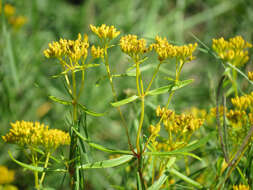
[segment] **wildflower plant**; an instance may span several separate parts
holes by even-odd
[[[63,99],[50,94],[49,99],[68,107],[70,111],[70,116],[67,123],[69,133],[56,129],[51,129],[47,126],[38,122],[17,121],[11,124],[10,132],[2,137],[5,142],[16,144],[24,148],[32,163],[30,166],[12,158],[15,162],[24,167],[34,171],[36,189],[41,189],[47,171],[64,172],[69,172],[71,190],[85,189],[85,183],[84,172],[88,169],[110,168],[129,163],[125,172],[132,172],[135,176],[135,189],[142,190],[155,190],[164,187],[172,189],[178,178],[193,187],[198,189],[205,188],[205,185],[193,179],[190,164],[190,159],[201,160],[199,156],[192,152],[215,137],[216,132],[212,118],[216,117],[221,148],[225,159],[223,166],[219,162],[219,171],[212,185],[222,188],[233,170],[237,166],[251,142],[253,130],[251,126],[253,122],[252,107],[253,96],[252,92],[238,97],[237,72],[241,74],[240,68],[249,60],[248,50],[252,45],[239,36],[232,38],[227,41],[222,38],[213,40],[213,47],[215,57],[222,61],[224,67],[230,69],[225,71],[218,86],[217,99],[217,106],[209,112],[195,108],[189,112],[180,112],[170,107],[173,97],[177,91],[192,83],[192,79],[181,80],[181,76],[185,64],[192,64],[198,46],[197,42],[183,45],[176,45],[169,43],[168,39],[157,35],[153,42],[149,44],[146,39],[133,34],[120,35],[120,31],[113,26],[102,25],[100,26],[90,25],[90,30],[96,37],[97,41],[91,45],[87,34],[79,34],[75,40],[63,39],[49,43],[48,48],[44,50],[45,57],[57,63],[62,70],[53,77],[57,79],[61,77],[66,91]],[[110,85],[113,100],[110,105],[117,110],[121,120],[120,127],[124,128],[127,141],[128,150],[112,149],[96,143],[88,137],[87,123],[83,122],[87,115],[91,117],[101,117],[106,116],[107,112],[97,113],[88,109],[82,102],[81,94],[86,92],[85,85],[87,81],[87,70],[98,66],[105,67],[107,79]],[[108,57],[113,48],[118,48],[129,58],[126,73],[120,74],[114,73],[113,64]],[[134,83],[133,94],[121,100],[117,93],[114,78],[123,76],[130,76]],[[49,169],[49,163],[53,153],[60,145],[70,145],[68,159],[64,159],[64,168]],[[173,78],[170,77],[168,83],[163,86],[154,87],[154,83],[159,77],[161,68],[171,64],[175,65]],[[138,108],[134,115],[137,123],[133,138],[129,132],[131,125],[127,121],[121,106],[127,106],[131,104]],[[167,100],[165,105],[153,105],[152,115],[155,119],[146,122],[149,97],[164,95]],[[110,160],[91,161],[87,159],[82,159],[83,154],[88,157],[87,146],[109,154]],[[156,67],[150,77],[143,68],[153,53],[157,57],[152,64]],[[206,136],[196,135],[197,131],[204,130],[212,125],[212,132]],[[234,93],[230,107],[226,105],[225,94],[229,96]],[[232,90],[225,91],[225,80],[232,83]],[[222,106],[218,103],[220,92],[224,86]],[[241,170],[237,168],[243,179],[244,184],[248,183]],[[248,77],[244,75],[249,82],[252,77],[250,71]],[[244,189],[239,186],[229,186],[235,189]],[[84,126],[85,134],[80,131]],[[235,146],[236,142],[243,146]],[[98,59],[102,64],[96,64]],[[231,77],[230,70],[232,70],[233,77]],[[224,175],[223,179],[217,179]]]

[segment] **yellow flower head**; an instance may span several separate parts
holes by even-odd
[[[111,40],[117,37],[120,33],[120,31],[117,31],[115,27],[113,26],[108,26],[104,24],[100,25],[102,26],[96,27],[94,25],[90,25],[90,28],[92,32],[96,34],[99,38],[104,39],[104,40],[107,39]]]
[[[232,64],[239,67],[244,65],[249,59],[248,52],[247,48],[251,48],[252,46],[253,45],[247,42],[240,36],[235,36],[237,37],[231,38],[227,41],[222,38],[217,39],[213,39],[213,43],[212,47],[215,52],[217,53],[220,58],[231,63]]]
[[[233,190],[250,190],[249,186],[247,185],[239,184],[241,185],[235,185],[233,186]]]
[[[235,128],[241,128],[246,122],[247,121],[246,112],[241,110],[230,110],[226,115],[228,119],[231,123],[231,125]]]
[[[104,49],[98,46],[97,48],[93,45],[91,48],[91,52],[92,56],[94,59],[99,58],[104,58]]]
[[[56,148],[61,145],[66,145],[70,143],[70,139],[69,134],[59,130],[55,129],[49,129],[49,127],[42,124],[38,122],[16,121],[15,123],[11,123],[11,127],[12,127],[9,132],[9,133],[2,137],[5,142],[17,144],[21,146],[27,146],[36,147],[41,146],[47,149],[48,148]]]
[[[167,38],[162,38],[158,36],[157,35],[155,39],[156,43],[150,45],[150,49],[154,49],[155,51],[158,55],[158,59],[161,61],[165,60],[169,58],[174,58],[174,57],[184,62],[188,61],[192,61],[194,59],[193,55],[192,55],[195,50],[197,46],[197,43],[180,46],[175,46],[171,44],[167,41]]]
[[[88,55],[88,48],[89,46],[88,37],[85,33],[83,40],[81,35],[79,32],[78,37],[76,40],[72,40],[60,39],[59,41],[50,43],[48,44],[49,48],[45,50],[44,51],[44,56],[48,58],[55,57],[60,60],[60,64],[66,69],[70,70],[74,70],[79,67],[80,67],[79,62],[80,59],[83,64],[86,59]]]
[[[156,112],[159,117],[163,117],[163,123],[165,127],[166,130],[175,132],[176,133],[183,132],[181,133],[191,132],[196,130],[201,126],[203,125],[204,119],[200,119],[196,117],[195,117],[191,114],[183,114],[185,113],[180,114],[176,114],[174,111],[163,108],[161,110],[160,106],[159,106],[156,111]]]
[[[253,92],[250,93],[252,94],[248,94],[238,97],[238,96],[234,98],[231,99],[232,104],[238,109],[241,110],[246,110],[248,108],[252,109],[253,107]]]
[[[253,81],[253,72],[248,72],[248,76],[249,80]]]
[[[149,49],[146,46],[146,40],[142,39],[137,39],[139,38],[135,35],[132,35],[131,34],[121,37],[120,42],[120,46],[122,51],[132,57],[135,56],[143,54],[147,52],[148,52]]]
[[[15,7],[13,7],[13,6],[9,4],[5,4],[4,7],[4,12],[7,17],[10,17],[14,15],[16,11]]]
[[[10,24],[14,26],[15,29],[19,29],[20,28],[27,22],[27,18],[23,16],[19,16],[11,18],[10,19]]]
[[[9,184],[14,181],[15,173],[13,170],[8,170],[8,168],[4,166],[1,166],[0,164],[0,185],[7,184]]]

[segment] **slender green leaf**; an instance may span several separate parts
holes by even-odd
[[[152,90],[148,92],[147,91],[147,95],[152,95],[150,96],[161,94],[163,94],[168,92],[177,90],[188,85],[194,81],[193,79],[188,79],[190,80],[179,81],[175,83],[165,86]]]
[[[107,160],[100,161],[92,163],[84,164],[80,166],[79,165],[79,169],[86,169],[103,168],[109,168],[119,166],[128,162],[134,158],[134,156],[132,155],[126,155],[122,156],[118,158]]]
[[[98,144],[90,142],[87,138],[83,137],[76,129],[72,127],[72,130],[76,133],[78,137],[87,143],[92,147],[99,150],[110,153],[117,154],[124,154],[131,155],[132,153],[131,151],[123,150],[118,150],[110,149]]]
[[[95,116],[96,117],[100,117],[104,115],[106,113],[97,113],[88,109],[83,105],[79,103],[78,104],[83,111],[89,115]]]
[[[179,172],[173,168],[166,170],[171,173],[171,174],[176,176],[188,183],[195,187],[200,189],[204,187],[199,183],[195,181],[190,178]]]
[[[135,95],[133,96],[132,96],[128,98],[115,102],[111,103],[112,106],[117,107],[127,104],[134,101],[140,97],[136,95]]]
[[[214,131],[207,136],[183,148],[177,150],[166,152],[146,152],[144,153],[148,155],[159,156],[164,156],[177,155],[181,155],[190,156],[195,158],[199,160],[202,160],[197,155],[190,153],[192,151],[202,146],[208,142],[208,140],[209,140],[216,135],[216,131]]]
[[[226,65],[234,69],[241,75],[252,85],[253,85],[253,82],[250,80],[249,79],[242,71],[233,65],[227,62]]]
[[[182,151],[176,150],[175,151],[165,152],[147,152],[144,154],[155,156],[170,156],[175,155],[173,156],[179,155],[190,156],[196,159],[201,160],[201,158],[196,155],[192,153]]]
[[[73,104],[69,101],[58,98],[54,96],[49,96],[50,99],[58,103],[65,105],[71,105]]]
[[[44,170],[44,168],[42,167],[34,166],[27,164],[26,164],[15,159],[12,155],[10,151],[8,151],[8,153],[11,159],[16,163],[22,167],[27,169],[30,170],[39,172],[43,172]]]
[[[168,177],[168,172],[165,170],[161,176],[152,186],[147,189],[148,190],[156,190],[160,189],[163,184],[164,184]],[[167,170],[175,163],[176,159],[177,158],[174,157],[170,158],[170,159],[166,167]]]

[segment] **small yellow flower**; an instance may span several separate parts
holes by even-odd
[[[137,39],[139,38],[135,35],[132,35],[131,34],[121,37],[120,42],[120,46],[122,51],[127,54],[131,57],[132,57],[136,56],[141,55],[149,51],[149,50],[146,46],[146,40],[142,39]]]
[[[248,52],[247,48],[251,48],[252,46],[253,45],[247,42],[240,36],[235,36],[237,37],[231,38],[227,41],[222,38],[217,39],[213,39],[213,43],[212,47],[215,52],[217,53],[220,58],[224,60],[229,62],[235,66],[241,67],[242,66],[249,60]]]
[[[247,185],[239,184],[241,185],[235,185],[233,186],[233,190],[250,190],[249,186]]]
[[[92,32],[96,34],[99,38],[106,40],[107,39],[111,40],[117,37],[120,33],[120,31],[117,31],[115,27],[113,26],[108,26],[104,24],[100,25],[102,26],[96,27],[94,25],[90,25],[90,28]]]
[[[253,81],[253,72],[248,72],[248,76],[249,80]]]
[[[27,21],[27,18],[23,16],[19,16],[15,17],[10,18],[10,20],[9,21],[11,25],[13,25],[14,28],[17,29],[21,28]]]
[[[94,59],[99,58],[104,58],[104,49],[98,46],[97,48],[93,45],[91,48],[91,52],[92,56]]]
[[[15,7],[13,7],[13,6],[9,4],[5,4],[4,7],[4,12],[6,16],[6,17],[10,17],[14,15],[16,11]]]
[[[9,184],[14,181],[15,173],[13,170],[8,170],[8,168],[4,166],[1,166],[0,164],[0,185],[7,184]]]

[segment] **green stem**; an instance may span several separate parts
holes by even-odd
[[[119,101],[117,99],[117,95],[115,89],[112,79],[112,75],[111,75],[109,63],[108,59],[108,55],[107,51],[108,47],[106,43],[104,46],[104,53],[105,59],[103,61],[106,67],[107,74],[110,82],[111,89],[113,94],[114,100],[115,102]],[[124,126],[127,137],[128,143],[130,149],[134,154],[134,149],[131,143],[130,137],[128,131],[126,122],[122,112],[120,108],[121,107],[117,107],[117,109],[120,115],[121,121],[122,119],[123,126]]]
[[[44,168],[47,168],[49,161],[50,156],[50,152],[49,151],[46,155],[46,160],[45,161]],[[42,186],[43,181],[45,177],[45,174],[47,173],[43,172],[40,180],[40,185]]]
[[[82,70],[82,75],[81,86],[79,92],[77,96],[77,99],[79,99],[79,97],[80,97],[82,92],[84,88],[85,80],[85,72],[86,71]]]
[[[140,92],[139,81],[140,73],[139,64],[137,60],[136,62],[136,84],[138,95],[141,96],[141,90]]]
[[[234,69],[232,69],[233,79],[233,81],[232,81],[235,93],[236,98],[238,96],[237,83],[237,71]]]
[[[162,62],[161,60],[157,67],[152,77],[151,81],[150,81],[148,86],[145,92],[146,94],[150,89],[152,84],[157,74],[162,63]]]
[[[35,188],[38,190],[40,190],[39,182],[38,171],[34,171],[35,184]],[[37,157],[37,153],[32,151],[32,161],[34,166],[37,167],[38,166],[37,159],[38,161]]]
[[[141,151],[140,150],[140,143],[139,145],[140,141],[141,129],[142,129],[144,118],[144,96],[142,96],[141,99],[141,113],[140,120],[138,128],[137,136],[136,141],[137,152],[139,155]]]
[[[76,81],[75,72],[72,72],[72,76],[73,90],[73,118],[75,124],[77,120],[77,102],[76,87]]]

